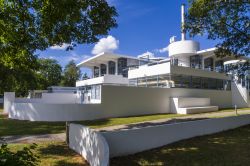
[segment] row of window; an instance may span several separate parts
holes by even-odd
[[[176,88],[188,88],[207,89],[227,90],[231,90],[231,81],[229,80],[216,79],[203,77],[190,76],[186,75],[159,75],[161,76],[143,77],[144,78],[131,79],[129,80],[129,84],[130,86],[149,87],[157,87]]]
[[[107,72],[107,65],[105,64],[101,64],[100,67],[94,66],[94,77],[104,76],[106,74],[111,74],[114,75],[116,71],[116,63],[113,61],[109,61],[108,64],[108,73]],[[119,58],[118,61],[118,70],[117,68],[118,72],[118,75],[123,75],[123,77],[128,77],[128,73],[127,58]]]

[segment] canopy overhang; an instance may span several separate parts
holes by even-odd
[[[130,56],[123,55],[111,53],[104,52],[102,53],[101,53],[90,58],[83,61],[78,64],[77,63],[77,67],[84,67],[91,68],[95,66],[99,66],[101,64],[107,64],[109,60],[110,61],[115,61],[120,58],[125,58],[138,60],[138,58]]]

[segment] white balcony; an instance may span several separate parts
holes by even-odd
[[[126,78],[121,75],[104,75],[104,76],[93,78],[92,78],[85,80],[77,81],[76,83],[76,87],[85,86],[95,85],[102,84],[111,84],[124,85],[128,85],[128,78]]]

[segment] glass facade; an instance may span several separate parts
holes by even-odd
[[[128,77],[128,73],[127,60],[126,58],[119,58],[118,61],[118,75],[123,75],[123,77]]]
[[[107,66],[105,64],[101,64],[100,66],[101,70],[101,76],[104,76],[106,74],[107,70]]]
[[[224,72],[224,65],[222,60],[219,60],[215,62],[215,71],[219,72],[221,72],[219,73]]]
[[[202,59],[201,55],[192,55],[194,56],[190,56],[190,67],[198,69],[201,69],[202,65]]]
[[[207,58],[205,59],[204,60],[204,69],[209,71],[213,71],[214,69],[213,70],[214,62],[213,58]]]
[[[115,66],[116,68],[115,63],[116,62],[110,61],[108,63],[109,70],[109,74],[110,74],[114,75],[115,73]]]
[[[94,66],[94,77],[99,77],[99,67]]]
[[[149,87],[156,87],[175,88],[186,88],[201,89],[205,89],[224,90],[231,90],[231,81],[229,80],[218,79],[202,77],[193,76],[185,75],[158,75],[160,76],[142,77],[144,78],[131,79],[129,80],[129,84],[130,86]]]

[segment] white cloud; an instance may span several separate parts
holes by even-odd
[[[148,51],[144,53],[137,56],[138,58],[143,57],[149,58],[147,57],[151,58],[154,57],[154,53]]]
[[[118,49],[119,45],[119,40],[117,40],[112,36],[108,35],[110,36],[107,36],[107,38],[104,38],[100,39],[98,43],[96,44],[95,45],[93,49],[92,50],[92,54],[98,54],[104,52],[112,52],[117,49]]]
[[[69,44],[64,43],[60,46],[61,45],[55,45],[51,47],[50,48],[50,49],[57,50],[64,50],[69,46],[71,45]]]
[[[168,46],[160,49],[156,49],[156,52],[164,53],[168,51]]]

